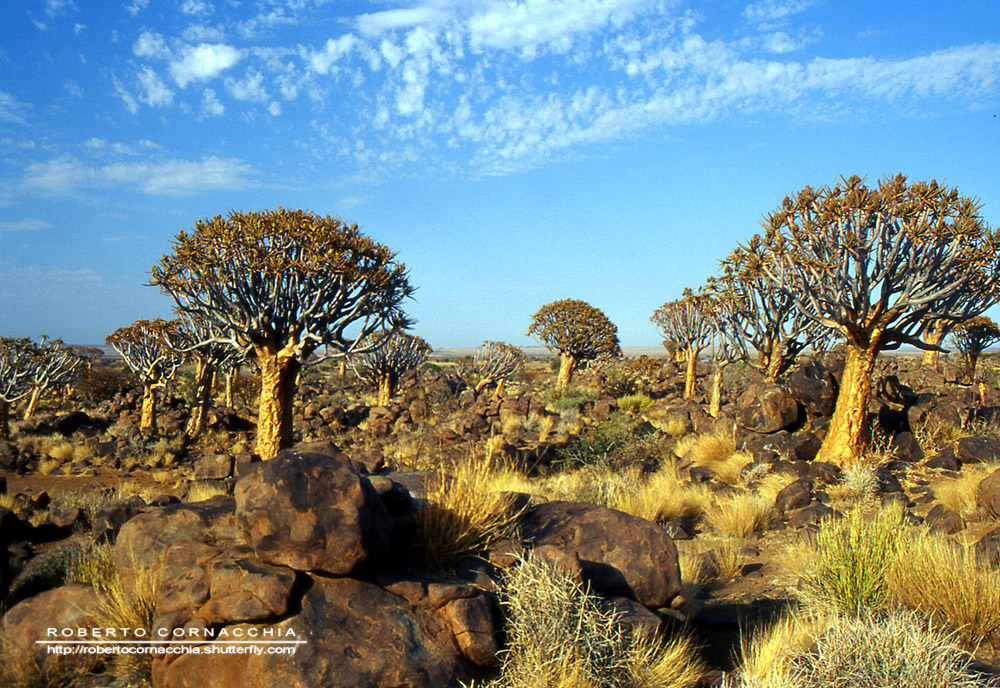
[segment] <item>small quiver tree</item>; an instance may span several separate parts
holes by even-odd
[[[557,387],[564,388],[570,384],[574,371],[581,363],[602,358],[615,358],[621,355],[616,326],[609,320],[601,310],[581,300],[566,299],[544,305],[534,315],[527,334],[537,339],[547,348],[560,356],[560,366],[557,382]]]
[[[709,300],[705,311],[705,315],[712,329],[711,348],[711,356],[714,366],[709,402],[709,415],[717,418],[721,410],[722,385],[725,368],[731,364],[749,358],[746,344],[740,324],[744,315],[731,299],[724,296],[714,296]]]
[[[29,359],[32,382],[32,392],[24,417],[29,418],[34,414],[42,394],[52,387],[72,384],[78,377],[84,361],[72,347],[67,347],[60,339],[50,340],[43,334],[40,344],[34,349],[34,353]]]
[[[104,351],[99,348],[79,345],[70,345],[68,348],[81,360],[86,367],[87,371],[91,371],[94,363],[102,359],[104,355]]]
[[[265,461],[293,443],[292,408],[299,372],[304,364],[366,352],[373,344],[368,338],[380,329],[397,330],[409,325],[400,303],[413,293],[404,264],[396,262],[394,253],[339,219],[303,211],[281,209],[256,212],[236,212],[196,222],[193,232],[177,234],[173,254],[165,256],[152,270],[152,282],[175,299],[181,311],[206,319],[227,333],[235,347],[251,346],[261,373],[256,452]],[[324,356],[312,356],[322,346]]]
[[[106,342],[120,354],[127,365],[138,378],[143,388],[143,396],[140,423],[140,429],[156,428],[156,416],[157,389],[165,387],[183,361],[186,343],[180,330],[178,321],[166,321],[162,319],[138,320],[131,326],[120,328],[107,337]]]
[[[473,366],[479,378],[475,388],[477,393],[492,384],[496,384],[495,398],[500,398],[503,394],[506,382],[509,378],[522,369],[526,359],[524,352],[519,348],[513,345],[498,341],[486,341],[476,351],[473,362]]]
[[[868,440],[868,409],[874,366],[879,352],[908,344],[924,350],[930,346],[919,339],[931,318],[964,319],[995,302],[999,239],[979,217],[979,203],[933,181],[909,184],[903,175],[882,179],[875,189],[868,188],[859,177],[846,178],[832,188],[805,188],[794,198],[786,197],[778,210],[765,217],[767,252],[775,258],[759,266],[782,289],[795,296],[797,309],[845,337],[847,354],[834,414],[816,460],[847,464],[858,461]],[[973,281],[975,275],[990,275],[986,293],[970,301],[966,290],[980,286]]]
[[[0,338],[0,442],[10,439],[10,404],[30,394],[32,390],[31,362],[37,355],[35,347],[28,338]]]
[[[419,367],[428,357],[432,350],[426,341],[417,336],[402,332],[381,331],[371,335],[365,345],[367,352],[350,357],[355,372],[360,379],[377,389],[378,405],[387,406],[397,391],[398,382],[403,374]]]
[[[695,391],[697,361],[700,352],[710,344],[714,332],[713,323],[707,316],[707,311],[710,307],[710,297],[703,293],[693,293],[688,288],[681,299],[666,303],[656,310],[650,320],[665,339],[675,347],[674,355],[677,359],[677,352],[683,352],[683,358],[686,363],[686,371],[684,396],[689,399],[694,397]]]
[[[966,378],[970,383],[976,380],[975,374],[978,360],[982,352],[987,348],[1000,341],[1000,327],[991,319],[985,316],[976,316],[964,321],[954,328],[952,332],[952,340],[956,349],[962,354],[966,367]]]
[[[185,434],[192,439],[197,438],[201,433],[207,421],[210,408],[216,375],[221,372],[225,374],[238,366],[238,361],[243,359],[246,351],[235,348],[229,340],[227,333],[215,327],[214,323],[195,316],[185,315],[182,319],[181,333],[188,356],[196,361],[195,380],[195,390],[191,414]]]

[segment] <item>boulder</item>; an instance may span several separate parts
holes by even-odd
[[[760,384],[751,387],[737,400],[737,420],[741,426],[747,430],[760,433],[770,433],[790,427],[799,420],[800,411],[798,403],[787,391],[775,385]]]
[[[521,536],[536,546],[551,545],[575,554],[581,562],[582,575],[599,592],[633,599],[650,608],[666,607],[681,588],[677,549],[664,529],[649,521],[601,506],[573,502],[555,501],[542,504],[531,509],[521,521]]]
[[[0,619],[0,639],[11,644],[17,650],[26,654],[33,654],[36,661],[45,669],[51,669],[55,664],[88,665],[93,664],[92,656],[49,655],[45,645],[35,642],[48,639],[47,629],[66,629],[91,628],[98,625],[95,616],[98,605],[98,595],[91,585],[76,583],[48,590],[15,605]]]
[[[1000,528],[996,528],[982,536],[975,546],[975,550],[977,557],[984,565],[994,567],[1000,567]]]
[[[803,365],[796,367],[788,377],[787,386],[789,394],[805,408],[810,412],[819,416],[830,416],[833,412],[837,394],[837,383],[833,375],[827,367],[818,361],[811,361]]]
[[[812,482],[807,479],[801,479],[793,482],[780,490],[776,496],[775,503],[775,507],[783,514],[795,509],[802,508],[808,506],[812,499]]]
[[[256,627],[260,633],[269,628],[278,638],[302,640],[293,655],[266,654],[184,654],[173,661],[155,660],[153,670],[154,685],[160,688],[208,688],[212,686],[298,686],[314,688],[382,688],[388,686],[415,688],[437,688],[469,679],[470,668],[462,656],[453,636],[450,615],[413,607],[403,598],[372,584],[349,578],[311,578],[311,586],[302,598],[300,613],[268,627]],[[251,626],[240,626],[229,629],[249,634]]]
[[[200,480],[221,480],[230,477],[233,473],[234,463],[232,455],[228,454],[213,454],[200,457],[195,463],[194,478]]]
[[[925,524],[930,528],[931,532],[952,535],[964,529],[965,525],[960,515],[952,511],[940,503],[930,509],[925,518]]]
[[[962,437],[957,443],[955,453],[957,458],[962,464],[969,463],[977,463],[997,461],[1000,457],[1000,440],[990,437],[980,436]]]
[[[301,571],[316,571],[336,575],[349,574],[387,551],[391,519],[385,507],[367,478],[359,474],[349,461],[343,458],[320,454],[300,454],[285,450],[272,460],[253,464],[238,481],[235,489],[236,517],[242,536],[264,562],[286,566]]]
[[[978,484],[976,493],[977,501],[980,507],[990,515],[995,518],[1000,518],[1000,469],[997,469]]]
[[[949,445],[943,451],[928,459],[924,464],[925,467],[945,470],[950,471],[959,471],[959,465],[953,449]]]

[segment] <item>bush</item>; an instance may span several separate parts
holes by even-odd
[[[603,378],[603,386],[606,392],[611,396],[615,398],[625,397],[636,393],[637,387],[630,372],[625,368],[617,366],[613,366],[604,371]]]
[[[640,393],[618,397],[617,402],[619,410],[625,413],[633,414],[640,413],[650,407],[653,401],[647,395]]]

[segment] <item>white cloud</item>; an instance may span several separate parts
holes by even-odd
[[[180,7],[181,12],[188,15],[205,16],[212,14],[214,10],[213,6],[209,3],[202,0],[184,0]]]
[[[27,115],[32,106],[29,104],[21,102],[14,95],[0,90],[0,122],[4,122],[16,124],[24,124],[27,120]]]
[[[210,42],[219,43],[225,40],[225,32],[220,27],[213,27],[202,24],[197,24],[187,27],[181,34],[181,38],[186,41],[192,43],[199,43]]]
[[[390,10],[360,15],[355,21],[359,31],[367,36],[373,36],[403,28],[409,28],[414,26],[439,24],[449,19],[450,15],[440,8],[425,5],[420,7]]]
[[[225,110],[224,106],[218,99],[213,89],[204,89],[202,93],[202,111],[203,115],[212,116],[218,116],[224,114]]]
[[[173,101],[173,92],[153,69],[147,66],[143,67],[138,76],[138,80],[141,91],[139,98],[140,101],[152,107],[161,107],[170,105]]]
[[[776,54],[783,54],[799,50],[813,41],[802,35],[794,38],[784,31],[777,31],[763,36],[763,48],[768,52]]]
[[[272,101],[268,106],[268,111],[271,116],[276,117],[280,116],[282,113],[282,109],[281,104],[277,101]]]
[[[743,16],[753,23],[760,24],[766,24],[782,20],[804,11],[814,4],[818,0],[763,0],[747,5],[743,12]]]
[[[73,157],[64,156],[27,166],[22,185],[25,190],[64,195],[88,188],[102,188],[114,185],[128,187],[153,195],[189,195],[212,190],[243,190],[253,185],[248,177],[254,174],[253,168],[238,159],[210,156],[199,161],[171,160],[148,162],[117,163],[101,166],[88,165]]]
[[[170,59],[172,54],[169,48],[168,48],[162,35],[154,31],[144,30],[140,35],[133,45],[133,53],[139,57],[153,57],[159,59]]]
[[[20,220],[0,221],[0,233],[7,232],[38,231],[51,228],[53,225],[47,221],[36,218],[25,218]]]
[[[309,63],[311,70],[319,74],[328,74],[336,63],[350,54],[359,43],[358,39],[351,32],[336,39],[329,39],[321,51],[309,53]]]
[[[245,80],[238,80],[231,78],[227,78],[225,82],[226,88],[234,98],[241,101],[264,102],[268,100],[269,96],[263,86],[264,77],[261,72],[247,73]]]
[[[75,34],[79,34],[84,30],[86,29],[86,25],[81,23],[76,23],[74,26],[73,30]]]
[[[215,44],[203,43],[196,46],[187,46],[182,50],[179,59],[170,63],[170,74],[179,87],[183,88],[189,83],[196,81],[208,81],[238,63],[242,56],[241,51],[225,44]]]
[[[126,5],[125,9],[131,16],[135,16],[149,5],[150,0],[134,0],[130,5]]]
[[[64,88],[70,96],[76,99],[82,99],[84,94],[83,90],[78,83],[72,80],[67,80],[64,84]]]

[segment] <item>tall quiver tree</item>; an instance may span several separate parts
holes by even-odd
[[[191,415],[185,433],[189,438],[198,438],[206,424],[211,404],[214,380],[217,372],[229,370],[244,358],[246,351],[235,348],[228,338],[227,333],[219,329],[211,322],[194,315],[185,314],[181,319],[183,338],[190,357],[196,360],[195,385],[195,392]]]
[[[496,384],[495,397],[499,399],[503,394],[506,381],[523,367],[527,357],[521,349],[513,345],[499,341],[486,341],[476,351],[473,361],[473,366],[479,377],[475,389],[477,393],[492,384]]]
[[[84,366],[84,359],[59,339],[50,340],[43,334],[40,344],[36,347],[29,361],[33,387],[29,402],[24,414],[24,418],[30,418],[35,411],[41,395],[49,388],[59,385],[69,385],[78,378],[80,369]]]
[[[822,348],[832,336],[832,331],[798,309],[793,294],[781,288],[760,267],[774,260],[759,234],[750,239],[745,247],[738,247],[722,262],[719,276],[709,280],[708,291],[727,304],[727,326],[734,336],[738,332],[757,353],[757,364],[767,381],[774,382],[787,371],[805,347]]]
[[[394,253],[339,219],[303,211],[282,208],[257,212],[235,212],[197,222],[191,233],[178,233],[173,252],[153,267],[151,282],[173,297],[182,311],[205,319],[227,333],[235,347],[251,346],[261,373],[256,450],[262,459],[270,459],[292,444],[292,407],[300,369],[320,347],[325,347],[325,354],[314,361],[370,351],[366,340],[378,330],[399,330],[408,324],[400,304],[413,293],[404,264],[396,262]]]
[[[31,362],[36,355],[36,350],[29,338],[0,338],[0,442],[10,439],[10,404],[30,394],[32,390]]]
[[[428,343],[420,337],[404,332],[381,331],[372,335],[366,344],[370,351],[352,357],[351,362],[355,372],[359,378],[376,388],[379,406],[387,406],[395,394],[402,375],[419,367],[428,357],[432,350]]]
[[[138,320],[131,326],[120,328],[106,338],[106,343],[117,351],[142,384],[143,394],[140,422],[140,429],[156,428],[157,390],[164,387],[184,360],[185,341],[180,330],[178,321],[154,320]]]
[[[527,334],[537,339],[547,348],[560,356],[560,368],[557,380],[557,387],[566,388],[571,382],[573,374],[580,363],[601,358],[615,358],[621,355],[616,327],[601,310],[581,300],[565,299],[544,305],[534,315]]]
[[[964,296],[973,274],[990,274],[996,282],[999,238],[980,220],[979,203],[933,181],[909,184],[903,175],[884,179],[872,190],[857,176],[844,179],[834,187],[806,188],[793,198],[786,197],[778,210],[765,217],[767,250],[777,259],[760,266],[779,286],[795,296],[798,309],[846,338],[847,355],[834,415],[817,459],[845,464],[858,461],[867,441],[867,412],[875,363],[879,352],[907,344],[923,349],[930,346],[919,340],[929,317],[963,319],[975,314]],[[989,301],[996,301],[994,286]],[[990,304],[977,302],[976,308]]]
[[[979,357],[984,350],[1000,341],[1000,328],[991,318],[984,316],[976,316],[964,321],[954,328],[952,332],[952,340],[957,350],[962,354],[966,367],[966,376],[969,382],[975,381],[975,373]]]
[[[703,292],[695,293],[686,288],[681,299],[664,304],[656,310],[650,320],[665,339],[665,343],[673,344],[675,351],[683,352],[686,363],[686,369],[684,397],[689,399],[695,396],[696,371],[697,361],[701,352],[711,343],[714,331],[713,324],[707,315],[711,305],[709,296]]]

